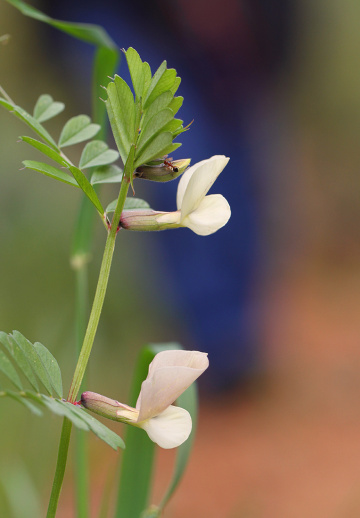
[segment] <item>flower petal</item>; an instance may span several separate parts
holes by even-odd
[[[188,169],[184,174],[179,183],[177,198],[178,209],[181,209],[181,217],[182,221],[190,212],[196,210],[218,176],[227,164],[229,160],[227,157],[220,155],[218,156],[214,156],[195,165]]]
[[[136,409],[127,405],[117,402],[119,407],[120,407],[116,412],[117,416],[117,420],[128,423],[128,424],[132,424],[137,422],[139,413]]]
[[[173,225],[180,224],[180,211],[175,211],[173,212],[167,212],[159,213],[159,216],[156,217],[157,222],[161,225],[169,224]]]
[[[137,403],[136,408],[139,412],[138,422],[151,418],[161,413],[179,397],[206,369],[209,365],[207,354],[196,351],[172,350],[159,352],[150,364],[147,379],[143,382]]]
[[[180,446],[190,435],[192,427],[192,422],[190,414],[185,409],[171,405],[160,414],[139,424],[138,422],[138,426],[144,429],[147,433],[151,440],[163,448],[168,449]]]
[[[212,159],[206,159],[204,160],[199,162],[187,169],[181,178],[178,185],[177,194],[177,205],[178,211],[181,207],[183,198],[188,184],[192,176],[197,169],[199,167],[203,164],[208,162],[208,161]]]
[[[209,195],[204,198],[195,212],[192,212],[182,220],[182,224],[195,232],[196,234],[204,236],[214,233],[226,224],[231,215],[230,207],[226,199],[221,194],[217,194],[213,195]]]

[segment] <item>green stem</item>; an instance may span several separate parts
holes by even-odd
[[[75,478],[77,518],[88,518],[90,514],[89,511],[89,469],[87,432],[77,429],[75,435],[75,464],[74,462]],[[75,331],[76,343],[76,350],[77,356],[79,355],[86,328],[88,304],[87,305],[88,295],[88,274],[87,261],[82,261],[76,270],[75,274],[76,296],[76,315],[75,319],[76,327]]]
[[[113,255],[114,251],[118,225],[129,187],[129,181],[125,176],[122,182],[117,205],[114,215],[110,231],[107,238],[102,262],[96,291],[92,308],[85,336],[69,392],[68,397],[68,401],[75,403],[83,378],[87,366],[98,325],[102,309],[107,287]]]
[[[101,313],[106,292],[115,245],[118,226],[130,183],[130,174],[126,174],[123,179],[111,227],[107,238],[102,262],[97,286],[90,316],[83,343],[74,374],[67,401],[75,403],[85,372],[90,355]],[[58,459],[48,511],[47,518],[55,518],[57,507],[62,485],[66,463],[71,431],[71,426],[67,422],[65,418],[60,441]],[[132,170],[132,163],[128,165],[127,171]]]
[[[51,518],[55,517],[59,498],[62,485],[64,477],[66,465],[69,446],[72,425],[71,421],[66,418],[64,418],[62,429],[55,474],[47,514],[47,518]]]

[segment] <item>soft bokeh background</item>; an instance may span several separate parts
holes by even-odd
[[[360,390],[360,248],[360,154],[358,140],[360,126],[359,3],[351,0],[340,4],[334,0],[292,1],[179,0],[154,2],[88,2],[36,3],[39,8],[61,19],[102,23],[120,47],[134,46],[155,69],[164,58],[184,79],[179,91],[186,99],[180,115],[186,121],[195,120],[176,157],[191,157],[194,162],[215,154],[226,154],[232,159],[214,189],[229,198],[233,214],[228,226],[210,238],[200,238],[185,230],[148,235],[124,233],[118,243],[109,289],[89,369],[89,388],[125,401],[137,352],[143,343],[176,340],[188,347],[209,351],[211,367],[203,380],[199,428],[193,456],[184,480],[164,516],[171,518],[186,516],[213,518],[358,518],[360,514],[360,416],[358,405]],[[67,388],[74,365],[73,277],[68,258],[80,193],[29,171],[19,171],[21,160],[39,156],[15,140],[28,129],[3,110],[0,114],[0,237],[0,328],[8,332],[15,329],[49,347],[61,365]],[[38,96],[45,92],[66,103],[66,112],[47,125],[56,135],[68,117],[90,111],[89,85],[92,49],[25,17],[3,1],[0,5],[0,34],[12,34],[8,45],[0,45],[0,82],[15,101],[30,111]],[[1,401],[0,434],[0,515],[11,518],[4,485],[29,503],[22,516],[29,518],[33,492],[39,493],[43,507],[49,495],[59,435],[59,420],[52,417],[38,419],[7,401]],[[94,517],[105,481],[115,473],[118,456],[92,437],[92,497]],[[156,209],[173,209],[177,184],[138,186],[137,195],[147,197]],[[171,471],[172,452],[160,452],[154,500],[158,501]],[[90,288],[93,293],[104,241],[103,228],[96,225]],[[58,517],[72,517],[72,472],[70,464]],[[103,190],[103,198],[110,201],[117,194],[112,186]],[[127,74],[124,62],[119,73]]]

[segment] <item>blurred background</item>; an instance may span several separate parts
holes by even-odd
[[[199,426],[192,459],[183,482],[164,515],[168,518],[187,516],[214,518],[359,518],[360,514],[360,331],[360,172],[360,69],[358,62],[360,47],[360,3],[351,0],[340,5],[336,0],[275,0],[192,0],[119,2],[84,0],[53,3],[44,1],[31,3],[55,18],[102,24],[120,47],[134,46],[154,71],[164,58],[183,79],[178,93],[186,98],[179,114],[186,123],[195,120],[174,158],[192,158],[193,163],[215,154],[226,154],[231,160],[211,192],[221,193],[230,201],[232,216],[227,226],[214,235],[203,239],[186,230],[148,234],[125,233],[119,237],[108,293],[89,367],[89,388],[125,402],[139,348],[147,342],[178,341],[188,348],[209,352],[211,366],[202,381]],[[19,171],[23,159],[40,158],[23,143],[17,143],[17,137],[30,132],[5,110],[0,112],[0,191],[1,271],[0,330],[18,329],[32,341],[42,341],[58,359],[68,387],[74,367],[74,277],[69,265],[72,231],[80,199],[77,191],[30,171]],[[68,117],[89,112],[92,48],[20,14],[6,2],[0,2],[0,34],[12,35],[7,45],[0,45],[0,83],[15,101],[30,112],[40,94],[47,93],[66,104],[66,111],[46,126],[57,136]],[[36,493],[43,507],[49,495],[59,436],[59,419],[52,417],[38,419],[10,402],[1,400],[0,489],[0,516],[10,517],[19,492],[36,508]],[[92,437],[92,506],[95,517],[106,478],[115,473],[118,456]],[[160,185],[136,184],[136,195],[147,199],[156,210],[174,210],[177,182]],[[171,471],[173,453],[160,451],[153,501],[158,503]],[[97,223],[90,274],[90,289],[93,294],[104,243],[103,227]],[[72,517],[73,490],[71,461],[63,492],[59,518]],[[117,195],[115,186],[106,186],[101,198],[110,201]],[[118,72],[128,78],[124,60]]]

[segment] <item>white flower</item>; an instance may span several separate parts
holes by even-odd
[[[207,354],[195,351],[173,350],[159,352],[149,366],[148,376],[142,384],[140,393],[135,408],[133,408],[95,393],[89,392],[82,393],[81,402],[85,407],[103,416],[142,428],[146,431],[151,440],[163,448],[169,449],[179,446],[189,437],[192,427],[191,415],[184,409],[171,404],[205,371],[209,364]]]
[[[123,211],[120,223],[122,227],[132,230],[162,230],[167,228],[188,227],[197,234],[205,236],[214,233],[226,224],[230,217],[231,213],[230,207],[226,199],[220,194],[207,195],[208,191],[227,164],[230,159],[222,155],[217,155],[198,163],[189,168],[180,179],[177,192],[177,211],[168,213],[149,210],[143,211],[139,210],[129,211]]]

